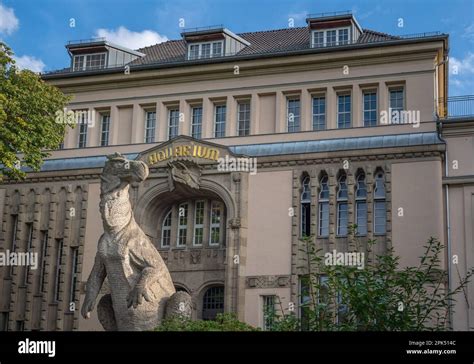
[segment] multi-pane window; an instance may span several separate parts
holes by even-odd
[[[208,289],[203,296],[203,300],[202,319],[205,320],[212,320],[216,318],[217,314],[223,313],[224,307],[224,286],[216,286]]]
[[[375,177],[374,200],[374,234],[385,234],[386,232],[386,196],[384,180],[384,175],[382,171],[378,171]]]
[[[214,118],[215,122],[214,135],[215,138],[225,137],[226,119],[226,105],[215,105],[215,113]]]
[[[168,114],[169,112],[168,119],[168,139],[170,139],[174,138],[178,136],[179,126],[179,122],[180,114],[179,109],[169,109]]]
[[[330,30],[326,31],[326,46],[333,46],[337,44],[337,30]]]
[[[350,43],[350,28],[341,28],[339,29],[319,30],[313,31],[312,36],[312,47],[316,48],[320,47],[341,45],[345,45]]]
[[[43,232],[41,246],[41,262],[40,279],[40,285],[39,283],[37,290],[37,294],[45,292],[46,260],[48,244],[48,232],[47,230]]]
[[[56,302],[59,301],[60,297],[60,286],[62,269],[63,259],[63,251],[64,243],[63,239],[58,239],[56,245],[57,243],[56,255],[57,253],[56,260],[55,280],[54,291],[54,299]]]
[[[250,134],[250,102],[246,101],[248,102],[239,102],[238,105],[238,135],[241,136],[246,136]]]
[[[88,112],[87,110],[83,110],[76,113],[77,121],[79,125],[79,133],[78,148],[85,148],[87,144],[88,121]]]
[[[356,189],[355,194],[356,212],[356,216],[357,234],[360,235],[367,235],[367,190],[365,180],[365,176],[363,173],[359,173],[356,179],[357,181]]]
[[[74,56],[73,70],[76,71],[90,70],[101,69],[105,68],[106,60],[106,53],[97,53],[99,54],[78,55]]]
[[[310,178],[309,176],[305,176],[302,183],[302,191],[300,199],[301,207],[301,236],[311,236],[311,193]]]
[[[220,243],[221,235],[221,205],[218,201],[214,201],[211,203],[210,224],[210,239],[209,244],[212,245],[217,245]]]
[[[338,96],[338,109],[337,118],[338,128],[349,128],[351,125],[351,95],[349,94],[341,94],[339,95]]]
[[[28,223],[28,234],[27,249],[27,253],[29,253],[32,251],[33,233],[33,225],[32,223]],[[30,265],[26,265],[24,279],[23,284],[26,286],[28,283],[28,277],[30,269]]]
[[[205,202],[203,201],[196,201],[195,205],[194,220],[194,228],[193,245],[198,245],[196,246],[202,245],[204,238],[204,216]]]
[[[338,45],[344,45],[349,43],[349,29],[347,28],[343,29],[339,29],[338,32]]]
[[[18,219],[18,215],[12,215],[12,220],[11,243],[11,247],[10,251],[14,252],[16,251],[17,243],[17,239]],[[15,265],[11,264],[13,265],[10,265],[8,270],[9,274],[9,276],[12,276]]]
[[[300,131],[300,99],[298,98],[289,98],[287,101],[287,114],[288,128],[288,132],[295,132]]]
[[[299,280],[299,304],[300,302],[299,309],[299,316],[301,324],[301,329],[306,332],[309,328],[310,311],[311,297],[311,289],[310,284],[311,284],[309,276],[301,276]]]
[[[156,111],[148,111],[146,112],[145,125],[145,143],[153,143],[155,140],[156,117]]]
[[[313,32],[313,47],[323,47],[324,45],[324,31],[317,31]]]
[[[348,231],[348,197],[347,178],[345,174],[341,174],[338,180],[337,203],[337,236],[343,236],[347,235]]]
[[[262,298],[263,320],[263,329],[266,330],[271,330],[274,324],[276,308],[276,296],[274,295],[263,295]]]
[[[202,137],[202,106],[196,106],[192,108],[191,133],[192,137],[196,139],[201,139]]]
[[[69,302],[76,302],[77,297],[76,296],[76,291],[78,280],[78,261],[79,257],[78,253],[78,249],[77,247],[73,247],[72,249],[71,247],[71,280],[70,293]]]
[[[101,115],[101,142],[100,140],[101,146],[108,146],[109,142],[110,119],[110,115],[106,114],[102,114],[104,115]]]
[[[320,180],[319,204],[318,223],[318,235],[321,237],[325,237],[329,236],[329,192],[328,177],[327,175],[323,175]]]
[[[377,125],[377,93],[374,91],[366,91],[363,95],[363,114],[364,126],[369,127]]]
[[[326,126],[325,127],[326,121],[326,101],[325,96],[315,96],[312,100],[312,116],[313,130],[324,130]]]
[[[178,227],[177,242],[177,246],[186,246],[187,236],[188,213],[188,205],[189,204],[185,203],[184,204],[180,204],[178,208]]]
[[[163,221],[162,225],[161,238],[161,247],[164,248],[169,247],[171,242],[171,237],[172,217],[172,211],[170,210],[167,214]]]
[[[401,88],[394,88],[389,90],[390,96],[389,104],[391,120],[391,122],[393,117],[394,122],[397,120],[401,120],[401,117],[400,112],[404,110],[404,90],[401,86]]]
[[[193,44],[189,45],[188,52],[188,60],[201,59],[215,57],[219,57],[223,55],[223,41],[218,41],[216,42],[205,43]]]

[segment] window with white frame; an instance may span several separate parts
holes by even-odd
[[[320,188],[318,204],[319,216],[318,220],[318,235],[321,237],[329,237],[329,191],[328,176],[324,174],[320,180]]]
[[[204,236],[204,217],[205,201],[201,200],[197,201],[196,201],[195,205],[194,220],[194,226],[193,245],[198,246],[202,245],[203,244]]]
[[[161,247],[164,248],[169,247],[171,242],[171,238],[172,220],[172,211],[171,208],[169,212],[168,212],[163,220],[162,224],[161,237]]]
[[[179,132],[179,122],[180,114],[179,109],[175,108],[168,110],[168,139],[171,139],[177,137]]]
[[[397,87],[389,89],[389,97],[390,119],[393,124],[401,120],[401,113],[404,109],[404,87]]]
[[[223,54],[223,41],[217,41],[215,42],[196,43],[188,45],[188,59],[191,60],[198,59],[202,59],[216,57],[221,57]]]
[[[346,236],[348,232],[348,198],[347,177],[345,174],[341,174],[338,180],[337,203],[337,236]]]
[[[363,172],[359,172],[356,178],[356,184],[355,199],[356,207],[355,205],[356,215],[357,235],[363,235],[361,236],[367,235],[367,190],[365,180],[365,176]]]
[[[106,53],[96,53],[98,54],[75,55],[73,59],[73,71],[81,71],[90,70],[101,69],[105,68],[106,62]]]
[[[144,142],[147,143],[153,143],[155,140],[156,117],[156,111],[148,111],[146,112],[145,123],[145,138]]]
[[[226,105],[215,105],[214,121],[214,137],[216,138],[225,137],[226,119]]]
[[[326,99],[324,95],[320,95],[312,97],[312,114],[313,130],[323,130],[327,127],[325,125],[326,123]]]
[[[88,121],[88,111],[86,110],[83,110],[76,112],[76,115],[77,121],[79,125],[79,131],[78,148],[85,148],[87,144]]]
[[[296,132],[300,131],[300,99],[298,98],[288,98],[287,101],[287,128],[288,132]]]
[[[192,137],[196,139],[201,139],[202,137],[202,106],[194,106],[192,108],[191,133]]]
[[[337,120],[338,128],[349,128],[351,125],[351,94],[348,93],[338,94],[338,105]]]
[[[384,173],[380,170],[375,173],[375,184],[373,200],[374,200],[374,234],[382,235],[386,233],[386,222],[387,218],[386,205],[386,195],[384,179]]]
[[[209,245],[219,245],[221,238],[221,215],[222,211],[220,202],[215,201],[211,201],[210,222],[210,228]]]
[[[241,136],[248,136],[250,133],[250,101],[243,101],[238,103],[238,135]]]
[[[317,48],[322,47],[326,47],[340,45],[345,45],[350,43],[350,27],[341,28],[324,30],[316,30],[312,32],[312,47]]]
[[[377,126],[377,93],[374,89],[370,91],[364,91],[363,96],[363,116],[364,126],[366,127]]]
[[[263,330],[268,331],[266,330],[271,330],[274,324],[276,307],[276,296],[274,295],[263,295],[262,297],[263,323]]]
[[[110,114],[102,114],[101,117],[101,146],[108,146],[109,142],[110,119]]]
[[[187,202],[179,205],[178,210],[178,224],[177,245],[178,247],[182,247],[186,246],[187,239],[187,235],[188,213],[188,206]]]

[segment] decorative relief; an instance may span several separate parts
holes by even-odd
[[[288,288],[290,285],[290,275],[281,276],[277,276],[269,275],[267,276],[255,276],[246,278],[246,288]]]

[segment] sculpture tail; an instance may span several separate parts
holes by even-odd
[[[190,295],[186,292],[182,291],[178,291],[173,294],[168,300],[166,304],[165,319],[169,319],[175,317],[180,317],[184,318],[191,319],[192,311],[192,300]]]

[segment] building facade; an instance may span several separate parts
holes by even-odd
[[[474,261],[474,119],[468,115],[469,98],[464,98],[466,109],[453,118],[449,111],[460,102],[447,98],[448,35],[434,33],[400,37],[363,29],[351,14],[309,15],[306,27],[236,34],[222,27],[184,30],[182,38],[133,51],[101,39],[73,42],[66,46],[71,57],[70,67],[43,75],[44,80],[73,96],[68,110],[58,113],[58,123],[72,115],[77,127],[68,130],[61,149],[52,152],[39,172],[29,171],[26,181],[5,180],[0,186],[1,251],[38,252],[38,269],[21,266],[0,267],[0,330],[101,330],[95,311],[89,321],[78,314],[103,227],[99,213],[100,173],[107,155],[117,152],[148,164],[151,174],[144,183],[132,185],[130,192],[136,220],[163,256],[177,289],[192,294],[195,319],[210,319],[220,312],[233,312],[250,325],[266,328],[265,309],[277,305],[285,310],[299,309],[304,274],[300,237],[310,234],[324,251],[354,251],[353,240],[349,238],[349,225],[358,224],[358,240],[377,239],[376,254],[393,247],[404,265],[416,265],[427,240],[433,235],[446,245],[443,262],[451,287]],[[471,282],[459,299],[451,320],[453,329],[466,330],[473,326],[474,286]]]

